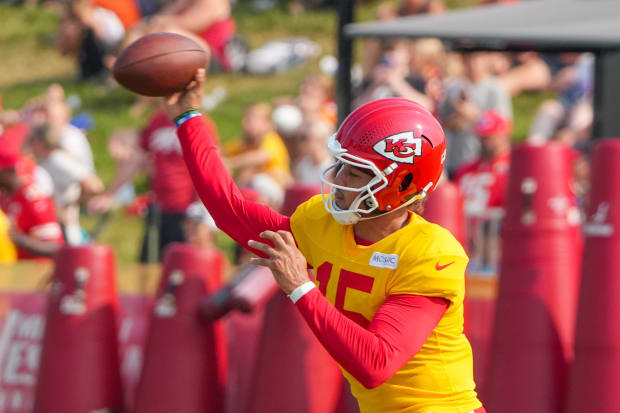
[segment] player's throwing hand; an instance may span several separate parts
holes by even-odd
[[[189,111],[196,110],[200,110],[201,105],[204,94],[204,84],[206,77],[206,73],[205,69],[198,69],[193,80],[188,85],[185,91],[176,93],[165,98],[165,109],[168,115],[173,119]]]
[[[251,258],[251,264],[264,266],[270,268],[276,281],[284,292],[288,295],[298,287],[310,280],[307,270],[307,263],[305,258],[297,247],[292,234],[287,231],[280,230],[276,232],[270,231],[264,231],[259,236],[272,242],[275,247],[272,247],[266,243],[250,240],[247,244],[252,248],[264,252],[270,258]]]

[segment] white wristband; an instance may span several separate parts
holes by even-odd
[[[307,293],[316,287],[315,283],[311,281],[307,281],[307,282],[301,285],[291,292],[292,293],[287,296],[290,298],[293,303],[295,303]]]

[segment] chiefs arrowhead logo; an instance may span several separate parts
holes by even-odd
[[[415,156],[416,157],[422,156],[422,138],[415,137],[413,131],[406,131],[385,138],[374,145],[373,148],[377,153],[387,158],[397,162],[404,163],[413,164]]]

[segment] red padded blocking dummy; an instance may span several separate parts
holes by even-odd
[[[321,189],[320,186],[300,184],[296,184],[286,189],[283,205],[281,208],[281,212],[286,215],[292,215],[300,204],[308,200],[313,196],[321,193]]]
[[[226,362],[226,346],[223,328],[220,322],[210,323],[201,323],[198,314],[199,302],[207,293],[215,291],[220,285],[225,261],[219,251],[210,251],[186,244],[173,244],[166,249],[163,265],[163,274],[155,301],[145,349],[144,362],[137,390],[133,413],[176,413],[180,412],[203,413],[223,413],[223,388],[225,384]]]
[[[258,413],[285,413],[293,411],[304,413],[360,413],[357,401],[352,395],[349,384],[344,379],[337,364],[316,338],[294,306],[285,295],[278,291],[263,311],[263,328],[258,340],[258,357],[254,371],[248,406],[254,406],[243,411]],[[295,406],[295,410],[290,410],[290,406]]]
[[[333,413],[337,407],[342,393],[343,378],[338,366],[316,338],[288,297],[280,292],[269,301],[265,310],[263,330],[260,335],[258,351],[259,356],[251,387],[253,391],[250,396],[247,412],[252,413]]]
[[[259,357],[258,346],[264,321],[266,303],[280,290],[269,268],[247,265],[240,269],[239,274],[223,288],[210,298],[211,302],[203,303],[201,309],[202,315],[208,318],[214,316],[223,315],[232,310],[238,310],[244,312],[231,311],[223,320],[227,327],[228,346],[230,358],[229,363],[229,372],[226,396],[226,409],[227,413],[247,412],[249,399],[252,391],[255,368]],[[217,311],[218,307],[226,311]],[[217,302],[224,305],[213,305]]]
[[[119,320],[119,305],[116,288],[115,258],[111,249],[100,244],[78,247],[64,247],[58,254],[51,288],[48,298],[46,325],[37,382],[34,413],[82,413],[96,411],[120,412],[123,406],[117,333]]]
[[[590,412],[605,413],[614,413],[620,411],[620,280],[618,273],[620,266],[620,139],[605,140],[595,146],[592,162],[591,191],[586,223],[584,230],[586,237],[575,344],[575,359],[573,365],[566,412],[574,413]]]
[[[426,220],[440,225],[449,230],[465,249],[466,243],[465,224],[463,210],[463,198],[459,190],[457,185],[444,179],[439,183],[434,191],[429,196],[425,204],[423,216]]]
[[[522,145],[512,151],[506,212],[503,229],[501,266],[492,349],[490,373],[487,382],[487,394],[483,395],[489,412],[516,413],[562,413],[569,364],[572,360],[574,324],[576,311],[582,248],[578,212],[570,186],[572,171],[572,159],[568,148],[560,144],[553,143],[542,146]]]

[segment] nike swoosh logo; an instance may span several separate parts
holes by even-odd
[[[455,263],[455,261],[453,261],[449,263],[444,265],[440,265],[438,261],[435,266],[435,267],[437,271],[440,271],[451,265]]]

